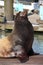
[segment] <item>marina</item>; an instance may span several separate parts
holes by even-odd
[[[12,31],[14,26],[14,23],[15,21],[14,21],[14,17],[18,11],[19,12],[19,11],[28,10],[28,19],[31,23],[33,27],[34,30],[34,41],[33,42],[32,48],[35,53],[39,53],[39,55],[32,55],[32,56],[29,56],[28,60],[26,62],[25,61],[21,63],[18,58],[10,57],[10,58],[3,58],[3,57],[0,57],[0,65],[43,65],[43,6],[38,4],[43,4],[43,1],[42,0],[37,0],[38,2],[32,2],[30,3],[30,1],[33,1],[33,0],[24,0],[24,1],[23,0],[21,1],[21,0],[17,0],[17,2],[15,2],[15,0],[13,0],[13,3],[11,3],[12,2],[12,0],[6,0],[5,4],[6,3],[6,6],[5,7],[6,9],[4,10],[4,1],[2,0],[2,3],[1,0],[0,1],[1,4],[0,4],[0,39],[2,39],[2,38],[9,36],[9,34],[11,34]],[[13,4],[13,8],[11,8],[12,6],[11,4]],[[5,14],[7,19],[5,19]],[[10,7],[7,7],[7,6],[10,6]],[[18,2],[18,1],[20,1]],[[8,4],[8,3],[10,3]],[[16,5],[14,6],[14,5]],[[10,11],[10,10],[12,10]],[[6,12],[8,12],[6,13]],[[9,14],[9,13],[11,13]],[[12,16],[10,17],[10,16]],[[36,0],[35,1],[36,1]],[[19,4],[19,5],[18,4]],[[8,11],[9,10],[9,11]],[[8,14],[8,15],[7,15]],[[13,18],[12,18],[13,17]],[[11,20],[10,20],[11,19]],[[12,19],[13,19],[13,20]],[[2,44],[3,44],[3,43]]]

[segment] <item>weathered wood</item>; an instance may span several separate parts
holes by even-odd
[[[4,8],[5,14],[7,21],[12,21],[13,19],[13,0],[4,0],[4,4],[5,10]]]
[[[37,21],[39,24],[43,24],[43,20],[38,19]]]
[[[38,56],[33,56],[29,57],[29,60],[28,61],[24,63],[19,63],[21,62],[17,59],[14,58],[10,59],[12,58],[8,59],[1,59],[0,57],[0,65],[43,65],[43,55],[36,55]]]

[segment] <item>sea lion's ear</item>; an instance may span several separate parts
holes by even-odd
[[[20,16],[20,13],[22,12],[18,12],[15,16],[15,21],[17,21]]]
[[[16,15],[16,19],[19,15],[20,16],[21,11],[20,13],[19,11]]]

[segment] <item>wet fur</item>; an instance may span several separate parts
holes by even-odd
[[[0,52],[1,50],[0,55],[1,56],[2,51],[3,53],[3,49],[5,54],[5,50],[7,52],[10,52],[12,49],[15,50],[16,46],[20,45],[20,47],[21,45],[27,55],[29,55],[29,52],[32,48],[32,46],[34,38],[34,32],[33,27],[29,20],[28,21],[27,12],[26,11],[22,12],[17,13],[16,17],[15,15],[14,28],[11,34],[7,37],[0,39]],[[19,46],[18,49],[20,49]]]
[[[27,54],[29,54],[29,52],[32,48],[32,46],[34,38],[34,32],[33,27],[29,20],[28,19],[27,15],[27,11],[23,11],[25,12],[21,12],[17,13],[16,17],[15,18],[14,28],[11,36],[10,37],[13,43],[14,47],[13,45],[13,48],[18,45],[21,45],[24,49]],[[11,37],[12,37],[13,38],[11,38]]]

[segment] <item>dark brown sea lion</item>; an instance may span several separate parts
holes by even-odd
[[[6,50],[6,46],[3,47],[5,48],[6,51],[6,53],[9,53],[9,54],[13,52],[15,57],[19,58],[21,61],[25,59],[28,59],[28,58],[30,55],[33,55],[34,53],[32,49],[33,40],[34,40],[34,30],[32,25],[29,20],[28,20],[27,11],[25,10],[22,12],[17,13],[15,17],[15,20],[14,20],[14,28],[11,34],[6,38],[7,41],[6,43],[4,43],[4,45],[6,44],[10,46],[7,48],[7,50]],[[11,44],[9,45],[9,43]],[[9,50],[10,47],[10,50]],[[6,56],[6,54],[5,55]],[[8,43],[7,43],[8,42]],[[7,51],[8,50],[8,51]]]
[[[29,20],[28,19],[27,15],[27,11],[25,11],[17,13],[15,17],[14,28],[12,32],[12,35],[10,37],[11,39],[9,40],[11,40],[13,45],[13,49],[15,53],[16,57],[21,57],[19,58],[23,59],[30,55],[31,52],[29,51],[31,51],[34,38],[34,32],[33,27]],[[33,51],[32,50],[32,52],[33,52]]]

